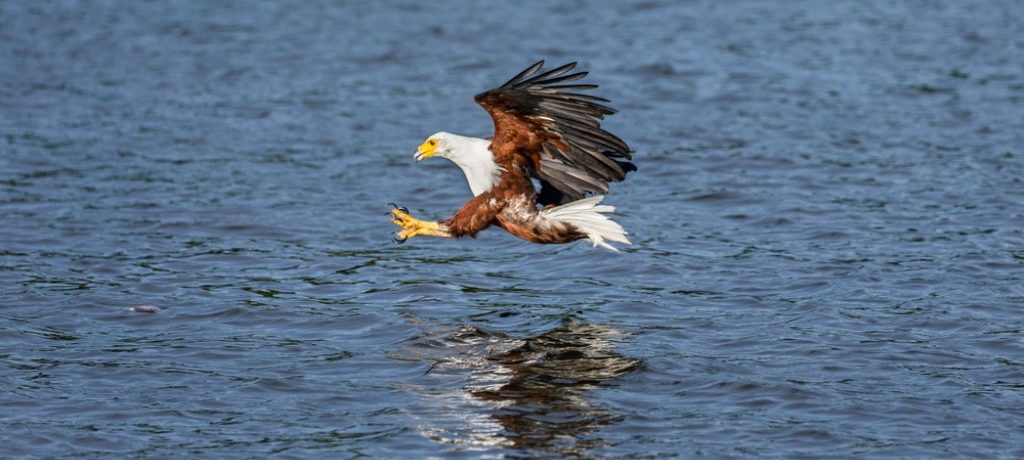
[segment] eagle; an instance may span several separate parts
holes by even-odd
[[[572,72],[577,63],[573,62],[544,72],[542,60],[530,66],[502,85],[476,95],[473,99],[493,118],[494,136],[488,139],[439,132],[430,136],[418,148],[414,155],[416,162],[435,156],[448,159],[463,170],[474,197],[451,217],[441,222],[415,219],[406,208],[391,204],[391,221],[402,229],[392,236],[397,244],[416,236],[455,237],[472,236],[494,224],[519,238],[535,243],[556,244],[588,239],[590,243],[618,252],[609,242],[630,244],[625,229],[605,215],[614,211],[614,207],[600,204],[609,189],[609,183],[623,181],[627,173],[636,170],[628,145],[621,138],[601,128],[601,119],[616,112],[605,104],[607,99],[579,92],[594,89],[599,85],[578,83],[588,72]]]

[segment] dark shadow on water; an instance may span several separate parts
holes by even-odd
[[[610,327],[587,324],[569,317],[557,328],[533,337],[517,338],[471,326],[463,326],[455,331],[425,334],[394,356],[399,359],[433,359],[433,365],[424,377],[427,387],[418,382],[413,389],[428,398],[423,405],[410,411],[421,423],[422,432],[435,441],[455,445],[458,452],[498,448],[514,449],[514,455],[532,456],[543,453],[571,456],[584,455],[587,450],[605,444],[598,432],[620,420],[619,416],[589,398],[588,391],[611,384],[616,379],[638,368],[641,360],[624,357],[614,350],[615,344],[627,337],[625,333]]]
[[[640,364],[638,360],[626,358],[613,351],[610,337],[620,334],[609,328],[568,321],[562,327],[525,340],[524,344],[515,349],[489,356],[490,360],[512,370],[509,382],[497,388],[471,391],[474,396],[483,400],[495,402],[499,408],[491,416],[506,428],[506,437],[518,448],[543,449],[572,440],[577,444],[587,444],[600,441],[587,441],[581,438],[619,419],[604,408],[592,403],[585,398],[585,393],[601,384],[617,378],[635,369]]]

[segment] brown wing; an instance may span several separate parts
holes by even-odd
[[[584,78],[588,72],[568,73],[576,66],[575,62],[542,73],[543,59],[526,69],[501,86],[479,94],[473,99],[493,117],[495,132],[491,147],[497,162],[501,165],[526,167],[543,184],[539,199],[544,204],[555,204],[576,200],[590,193],[608,193],[608,183],[624,180],[627,172],[635,170],[628,145],[613,134],[601,128],[600,120],[616,112],[612,108],[602,105],[607,99],[575,92],[597,88],[594,84],[560,84]]]

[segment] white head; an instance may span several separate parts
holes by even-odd
[[[451,161],[461,168],[465,174],[475,196],[487,190],[497,183],[502,170],[500,166],[496,164],[489,149],[490,141],[485,139],[464,136],[443,132],[437,132],[421,144],[414,155],[414,159],[418,161],[435,156],[445,158]]]
[[[418,147],[417,151],[414,156],[415,161],[420,161],[435,156],[454,160],[453,155],[456,155],[456,149],[460,136],[445,132],[439,132],[432,135]]]

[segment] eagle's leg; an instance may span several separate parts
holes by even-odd
[[[452,237],[451,233],[439,223],[434,221],[425,221],[414,218],[403,208],[396,208],[391,211],[393,223],[404,229],[397,233],[394,238],[396,242],[401,243],[412,237],[419,236]]]

